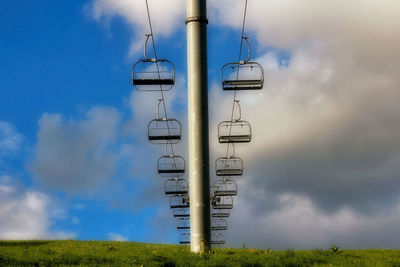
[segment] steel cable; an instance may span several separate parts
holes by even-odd
[[[147,13],[149,26],[151,37],[153,49],[154,56],[158,75],[158,78],[161,79],[161,78],[157,57],[156,47],[154,37],[152,25],[150,13],[149,9],[148,0],[145,0]],[[170,128],[169,127],[167,111],[164,94],[163,90],[162,85],[160,85],[161,101],[163,105],[164,114],[165,116],[168,133],[169,136],[171,136]],[[170,141],[170,146],[172,155],[175,156],[173,144]],[[174,163],[176,165],[175,157],[173,157]],[[168,143],[166,143],[166,148],[168,145]],[[167,151],[167,149],[164,150]]]

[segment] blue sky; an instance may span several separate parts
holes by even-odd
[[[110,29],[106,29],[101,25],[93,21],[85,12],[84,3],[77,4],[68,1],[57,3],[49,1],[36,2],[22,1],[17,3],[5,2],[1,4],[1,84],[2,90],[1,120],[10,124],[22,137],[19,148],[10,155],[1,159],[2,175],[10,174],[28,188],[43,190],[57,199],[68,214],[68,218],[59,220],[53,224],[54,229],[73,232],[81,239],[108,239],[107,233],[118,232],[135,240],[145,241],[150,230],[145,221],[152,215],[154,208],[134,212],[129,210],[113,209],[108,202],[99,196],[91,197],[75,195],[70,196],[59,190],[42,189],[34,180],[28,166],[32,156],[39,128],[38,121],[44,113],[57,113],[69,118],[79,119],[94,106],[111,106],[120,109],[122,116],[130,116],[128,108],[124,104],[124,98],[128,97],[131,90],[130,81],[130,71],[132,60],[126,58],[127,45],[129,45],[130,29],[120,21],[116,20]],[[128,187],[133,185],[128,181],[122,185]],[[82,208],[75,209],[76,204]],[[14,16],[18,12],[19,16]]]
[[[242,246],[244,241],[248,246],[264,248],[312,248],[328,246],[333,243],[349,248],[371,247],[400,248],[400,241],[397,226],[400,221],[399,144],[399,109],[395,99],[399,99],[398,62],[392,59],[399,57],[399,3],[393,0],[356,2],[316,3],[312,0],[290,1],[286,4],[277,1],[250,0],[245,34],[250,37],[253,57],[263,65],[267,79],[265,88],[261,92],[239,93],[244,119],[251,121],[254,132],[253,143],[237,146],[237,154],[244,159],[245,174],[239,181],[239,191],[226,235],[229,246]],[[155,116],[157,94],[138,94],[131,86],[131,66],[142,54],[144,34],[148,32],[144,1],[133,0],[49,1],[21,1],[0,2],[0,239],[65,238],[108,240],[112,239],[160,243],[178,243],[174,220],[168,208],[168,199],[163,195],[162,180],[156,175],[155,164],[164,149],[147,143],[145,134],[147,122]],[[216,126],[220,120],[228,119],[233,94],[220,90],[220,69],[223,64],[237,60],[244,1],[209,1],[208,37],[209,57],[210,138],[211,163],[225,150],[216,140]],[[177,85],[167,95],[169,112],[182,121],[184,131],[182,143],[177,146],[177,152],[187,156],[186,115],[186,57],[185,0],[174,0],[168,4],[160,0],[149,0],[153,21],[158,55],[174,61],[177,71]]]
[[[92,192],[96,196],[89,196],[84,192],[70,195],[59,188],[55,190],[45,187],[35,180],[30,165],[33,157],[39,129],[39,121],[43,114],[61,114],[67,120],[81,120],[86,112],[95,106],[105,106],[117,109],[123,122],[129,119],[132,115],[126,102],[132,89],[130,78],[132,63],[142,55],[138,53],[133,56],[127,55],[133,31],[121,19],[115,18],[107,25],[95,22],[89,13],[90,3],[75,3],[67,1],[58,3],[47,1],[36,2],[22,1],[18,3],[2,3],[1,10],[1,83],[2,91],[1,120],[8,123],[21,137],[18,148],[10,154],[2,158],[2,175],[11,175],[29,190],[33,189],[45,192],[58,201],[67,214],[53,223],[52,230],[71,232],[73,237],[81,239],[108,239],[109,233],[117,233],[131,240],[140,241],[159,241],[152,233],[154,227],[149,225],[149,221],[157,211],[158,206],[144,204],[135,211],[127,205],[121,208],[114,208],[108,199],[103,199],[100,193]],[[219,40],[215,40],[219,30],[215,27],[210,33],[210,80],[219,78],[219,67],[225,59],[237,54],[238,34],[234,29],[224,33],[224,41],[235,37],[235,45],[218,45]],[[173,36],[161,39],[157,43],[158,53],[173,61],[179,73],[184,73],[186,60],[185,33],[183,25]],[[141,186],[130,180],[132,176],[116,169],[114,175],[125,176],[119,185],[134,193],[136,187]],[[171,242],[177,242],[174,226],[169,228],[160,241]],[[184,114],[186,107],[185,103],[176,104],[177,111]],[[116,142],[129,142],[130,136],[123,136]],[[146,148],[151,149],[144,138],[132,141],[145,143]],[[145,124],[134,127],[146,128]],[[130,198],[132,202],[141,199]],[[155,179],[149,175],[145,179]],[[168,205],[166,198],[163,204]],[[117,143],[113,149],[118,149]]]

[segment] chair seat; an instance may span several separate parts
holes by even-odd
[[[136,85],[174,85],[174,80],[172,79],[133,79],[133,84]]]
[[[216,190],[215,192],[214,190],[214,195],[217,196],[235,196],[237,195],[237,191],[233,190]]]

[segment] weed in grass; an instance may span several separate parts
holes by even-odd
[[[262,267],[265,266],[259,263],[253,263],[255,264],[249,263],[245,263],[240,266],[245,267]]]
[[[109,251],[114,251],[117,249],[113,246],[111,246],[106,249]]]
[[[286,258],[291,258],[295,257],[295,252],[291,249],[287,249],[285,254]]]
[[[341,251],[339,247],[334,244],[330,247],[329,251],[330,249],[331,254],[336,255],[341,254],[343,252],[342,249]]]
[[[232,250],[227,250],[226,253],[228,255],[232,255],[236,253]]]
[[[176,265],[174,262],[170,261],[165,263],[161,266],[166,267],[175,267]]]
[[[163,256],[155,255],[157,256],[153,256],[152,259],[156,262],[164,262],[168,260],[168,258]]]

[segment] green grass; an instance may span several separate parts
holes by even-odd
[[[127,242],[93,241],[69,241],[0,241],[0,266],[100,266],[219,266],[318,266],[395,266],[400,267],[400,251],[394,250],[340,250],[335,252],[335,249],[327,250],[296,251],[292,250],[280,251],[245,249],[218,248],[213,250],[213,253],[202,256],[190,253],[189,247],[176,245],[164,245]]]

